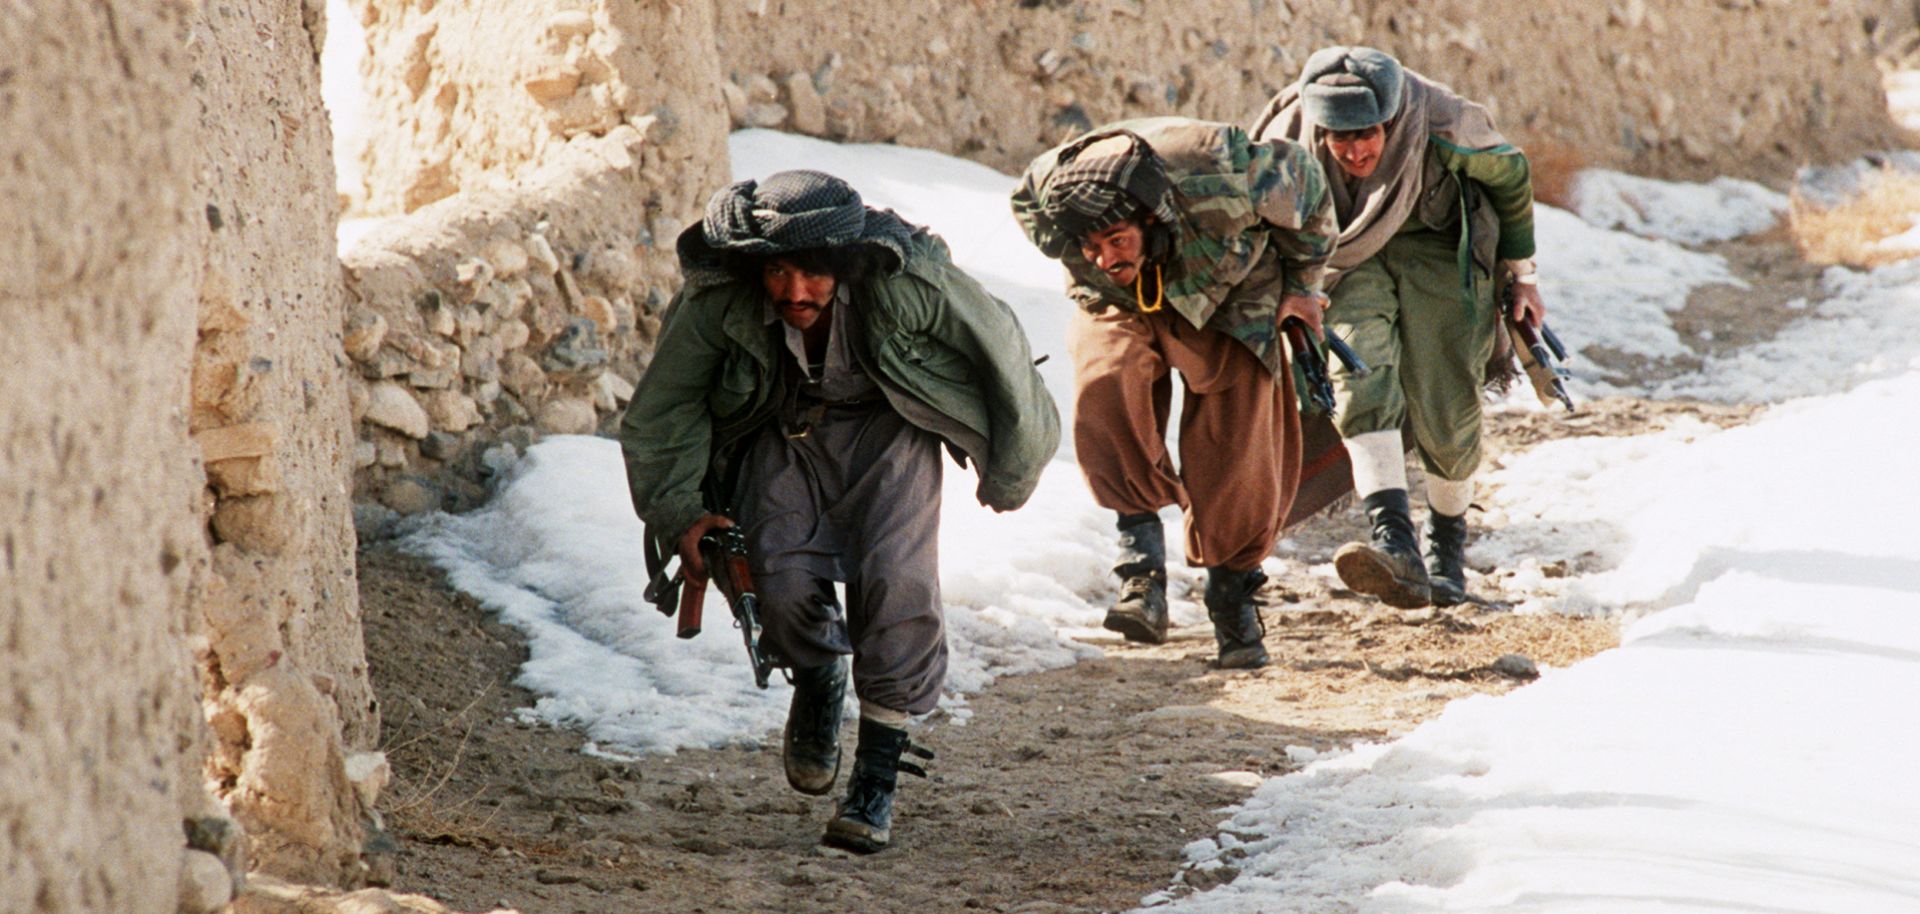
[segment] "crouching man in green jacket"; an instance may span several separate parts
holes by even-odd
[[[934,709],[948,668],[937,554],[943,444],[976,466],[979,502],[1000,512],[1026,502],[1059,442],[1059,414],[1033,365],[1027,338],[1010,309],[952,264],[944,241],[890,212],[866,207],[848,183],[817,171],[790,171],[735,184],[712,197],[702,224],[688,227],[677,243],[685,285],[670,307],[654,356],[625,413],[621,435],[633,505],[652,537],[675,545],[692,586],[706,586],[698,540],[715,526],[743,525],[764,615],[763,646],[792,670],[794,689],[783,740],[784,771],[794,789],[814,796],[831,792],[840,762],[839,732],[851,654],[851,677],[861,710],[853,774],[823,841],[866,853],[886,847],[908,716]],[[847,585],[844,611],[834,593],[835,581]]]
[[[1528,160],[1498,132],[1487,109],[1408,69],[1383,51],[1364,47],[1329,47],[1309,56],[1299,80],[1272,99],[1251,132],[1264,139],[1290,139],[1310,149],[1326,170],[1339,220],[1339,246],[1331,261],[1329,324],[1373,369],[1362,378],[1335,367],[1337,427],[1352,459],[1354,485],[1373,526],[1369,542],[1348,544],[1335,555],[1335,568],[1347,586],[1397,607],[1450,606],[1467,600],[1464,548],[1475,473],[1483,457],[1481,389],[1502,319],[1495,298],[1496,278],[1513,284],[1513,319],[1538,327],[1546,314],[1535,277],[1532,188]],[[1424,469],[1429,507],[1425,566],[1410,512],[1402,430],[1409,427]]]

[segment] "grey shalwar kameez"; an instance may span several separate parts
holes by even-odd
[[[849,341],[850,306],[843,286],[827,314],[831,330],[823,361],[809,366],[799,330],[784,326],[769,303],[765,317],[771,331],[784,331],[792,395],[781,405],[777,420],[752,442],[743,465],[738,514],[746,530],[753,569],[763,602],[764,644],[797,667],[816,667],[851,652],[856,693],[863,702],[916,714],[934,709],[948,661],[939,593],[937,540],[942,476],[940,439],[903,419],[859,362]],[[843,618],[830,582],[846,583],[847,604]]]

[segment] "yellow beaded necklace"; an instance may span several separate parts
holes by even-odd
[[[1136,277],[1135,287],[1137,304],[1141,313],[1153,313],[1158,311],[1162,308],[1164,301],[1164,275],[1160,264],[1154,264],[1156,276],[1156,298],[1150,307],[1145,301],[1143,292],[1144,282],[1144,271]]]

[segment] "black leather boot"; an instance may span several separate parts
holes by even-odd
[[[1164,535],[1162,525],[1157,514],[1120,515],[1120,555],[1114,567],[1114,572],[1123,579],[1119,598],[1105,616],[1102,627],[1122,634],[1127,641],[1159,644],[1166,640],[1168,628]]]
[[[1221,566],[1209,567],[1204,600],[1210,618],[1214,625],[1218,654],[1214,666],[1223,669],[1246,669],[1264,666],[1270,659],[1262,641],[1266,630],[1254,597],[1258,589],[1267,579],[1261,570],[1234,571]]]
[[[848,680],[846,660],[837,660],[824,666],[792,670],[793,692],[783,736],[783,763],[787,780],[793,789],[808,795],[823,795],[830,791],[837,776],[841,754],[838,742]]]
[[[1430,510],[1426,534],[1428,561],[1427,566],[1433,605],[1447,607],[1457,605],[1467,600],[1464,570],[1464,547],[1467,530],[1466,515],[1450,516]]]
[[[1396,608],[1418,608],[1431,604],[1431,594],[1427,571],[1421,559],[1414,526],[1411,520],[1407,492],[1403,489],[1385,489],[1366,496],[1361,502],[1372,523],[1370,543],[1349,543],[1341,547],[1333,557],[1336,571],[1347,587],[1359,593],[1374,596]]]
[[[871,853],[885,848],[890,842],[890,828],[898,773],[902,771],[925,778],[926,772],[919,764],[901,759],[904,752],[926,760],[934,757],[933,751],[912,743],[906,730],[887,726],[863,717],[859,723],[859,734],[853,770],[849,780],[847,794],[823,836],[823,843],[841,847],[860,853]]]

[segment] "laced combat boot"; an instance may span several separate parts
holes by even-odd
[[[1270,659],[1262,641],[1266,630],[1254,595],[1267,578],[1261,570],[1234,571],[1222,566],[1209,567],[1204,601],[1215,631],[1218,653],[1214,666],[1223,669],[1249,669],[1264,666]]]
[[[1376,597],[1395,608],[1418,608],[1431,604],[1431,591],[1427,571],[1422,561],[1405,489],[1385,489],[1366,496],[1361,502],[1372,523],[1370,543],[1349,543],[1341,547],[1334,556],[1334,566],[1343,583],[1356,592]]]
[[[1122,634],[1127,641],[1157,644],[1165,642],[1168,630],[1164,533],[1158,514],[1120,515],[1118,526],[1120,534],[1120,554],[1113,571],[1122,578],[1120,595],[1103,620],[1103,628]]]
[[[837,659],[828,665],[792,670],[793,693],[783,735],[783,765],[788,782],[794,790],[811,795],[824,795],[832,789],[840,763],[839,735],[848,680],[847,663]]]
[[[858,745],[845,799],[841,802],[822,839],[823,843],[865,854],[884,849],[890,842],[890,829],[898,772],[904,772],[925,778],[925,768],[902,758],[903,753],[926,759],[934,758],[932,750],[912,743],[906,730],[885,725],[862,716],[859,723]]]
[[[1467,528],[1465,515],[1449,516],[1430,510],[1426,534],[1428,561],[1427,567],[1432,601],[1435,606],[1446,607],[1457,605],[1467,600],[1464,567],[1464,550]]]

